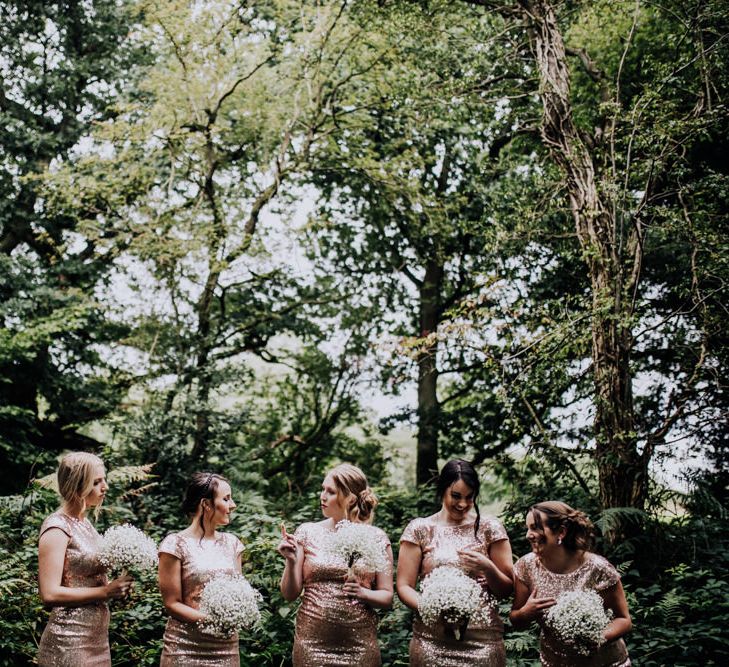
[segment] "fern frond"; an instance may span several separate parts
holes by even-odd
[[[683,597],[674,589],[672,589],[664,594],[660,600],[656,603],[655,607],[661,614],[665,625],[668,627],[682,623],[684,618],[682,611]]]
[[[123,486],[132,483],[149,479],[151,475],[151,471],[155,464],[151,463],[149,464],[124,466],[120,466],[110,471],[107,476],[109,483],[117,484]]]
[[[626,524],[639,525],[647,518],[647,514],[642,510],[631,507],[611,507],[602,511],[595,522],[596,527],[604,534],[611,532]]]
[[[630,569],[633,563],[633,559],[619,564],[616,567],[621,576],[624,576]]]
[[[159,485],[159,482],[151,482],[140,487],[126,491],[120,498],[120,500],[125,501],[133,497],[137,497],[142,495],[151,489]]]
[[[34,479],[33,483],[43,488],[50,489],[58,493],[58,483],[56,473],[52,473],[43,477]]]

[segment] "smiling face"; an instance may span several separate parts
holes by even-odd
[[[236,506],[232,498],[232,491],[230,486],[225,480],[219,480],[217,486],[212,504],[212,515],[211,522],[214,527],[229,524],[231,515]],[[204,503],[211,503],[207,499]]]
[[[545,523],[543,515],[538,522],[535,513],[530,511],[526,517],[526,537],[530,544],[534,553],[538,555],[544,555],[561,548],[560,542],[564,537],[565,531],[563,527],[558,530],[553,530]]]
[[[323,516],[338,521],[345,517],[346,513],[341,496],[337,488],[331,475],[327,475],[322,483],[320,498],[320,505]]]
[[[459,523],[465,520],[474,505],[474,494],[473,489],[462,480],[458,479],[444,492],[442,500],[442,507],[453,522]]]
[[[83,498],[85,507],[97,507],[101,505],[108,489],[108,487],[105,476],[105,470],[103,465],[98,464],[94,467],[93,476],[93,485],[91,491]]]

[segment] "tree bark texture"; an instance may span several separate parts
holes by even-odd
[[[442,263],[436,258],[427,263],[424,277],[419,291],[420,303],[420,336],[423,340],[423,346],[418,357],[418,420],[416,481],[419,486],[429,483],[437,473],[439,416],[439,407],[437,395],[437,358],[438,344],[435,335],[439,321],[444,269]]]
[[[632,308],[630,295],[637,279],[637,272],[624,272],[618,245],[615,213],[601,190],[593,158],[574,121],[570,96],[570,78],[564,44],[552,3],[540,0],[521,0],[520,4],[529,22],[539,75],[543,109],[542,138],[565,175],[572,215],[588,269],[592,295],[592,357],[595,388],[595,409],[594,428],[601,503],[605,507],[629,506],[643,508],[647,490],[647,460],[638,452],[635,430],[630,358],[633,342],[632,332],[628,323]],[[642,247],[631,238],[626,246],[637,261]]]

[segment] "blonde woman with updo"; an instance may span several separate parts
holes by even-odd
[[[632,624],[619,573],[607,560],[591,551],[594,540],[594,527],[585,514],[560,501],[545,501],[531,506],[526,517],[527,539],[531,544],[532,552],[520,558],[514,566],[515,582],[515,597],[510,617],[515,628],[525,628],[535,621],[541,625],[540,648],[540,660],[545,667],[629,667],[631,663],[622,637],[631,630]],[[601,596],[606,609],[612,611],[612,619],[604,632],[604,641],[587,656],[578,655],[556,637],[544,621],[545,612],[556,603],[558,596],[566,591],[595,591]]]
[[[390,608],[393,599],[392,552],[389,540],[382,529],[372,527],[373,539],[380,541],[390,566],[384,572],[356,572],[356,580],[347,579],[348,565],[327,555],[323,548],[334,532],[338,522],[345,519],[359,523],[371,523],[377,501],[363,472],[356,466],[345,463],[334,467],[323,480],[320,496],[320,505],[324,520],[301,524],[291,536],[282,525],[282,540],[277,549],[286,561],[280,587],[284,598],[291,602],[304,593],[297,615],[293,654],[293,667],[378,667],[382,663],[376,634],[377,620],[374,608]]]
[[[63,456],[57,472],[58,489],[62,500],[61,507],[43,521],[39,537],[39,592],[44,605],[51,608],[51,615],[40,641],[38,663],[41,667],[111,667],[111,660],[108,633],[109,617],[108,600],[125,596],[133,585],[132,577],[124,576],[109,582],[99,559],[100,536],[87,517],[89,509],[98,512],[108,488],[105,477],[105,468],[101,459],[91,453],[75,452]]]

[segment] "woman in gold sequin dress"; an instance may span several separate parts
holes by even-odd
[[[508,596],[512,590],[512,560],[510,543],[502,524],[493,517],[481,517],[476,503],[480,486],[477,473],[468,461],[453,460],[445,464],[439,475],[436,492],[442,503],[441,510],[430,517],[413,519],[402,534],[398,560],[397,591],[401,600],[416,612],[413,624],[413,635],[410,645],[410,666],[415,667],[460,667],[465,664],[480,667],[502,667],[506,664],[502,624],[494,598]],[[440,565],[458,566],[481,584],[483,595],[482,605],[487,611],[489,620],[485,622],[470,622],[464,634],[458,639],[449,627],[441,623],[434,627],[425,624],[417,613],[420,597],[416,589],[417,582]]]
[[[186,530],[168,535],[159,546],[159,581],[163,602],[170,615],[164,634],[160,667],[238,667],[240,663],[238,635],[224,639],[202,632],[196,624],[206,617],[199,609],[200,595],[206,583],[215,575],[240,573],[243,545],[235,535],[218,532],[216,528],[229,523],[231,513],[235,508],[230,485],[223,477],[212,473],[197,472],[193,474],[186,492],[183,509],[192,519]]]
[[[320,502],[324,521],[301,524],[292,536],[282,527],[283,538],[277,549],[285,559],[285,567],[280,586],[284,598],[292,602],[303,592],[303,599],[297,613],[293,655],[293,667],[377,667],[382,663],[377,638],[377,619],[374,608],[390,608],[393,596],[392,569],[392,552],[388,538],[382,530],[371,526],[373,539],[379,541],[386,554],[389,565],[386,571],[374,573],[355,570],[355,577],[347,578],[347,563],[327,555],[323,548],[340,520],[347,519],[353,522],[369,523],[377,502],[361,469],[349,464],[341,464],[330,471],[323,481]]]
[[[606,559],[590,551],[594,532],[593,526],[585,514],[559,501],[547,501],[531,506],[526,518],[527,538],[534,551],[518,560],[514,567],[515,577],[515,599],[510,617],[515,628],[527,627],[535,620],[542,628],[540,639],[540,658],[544,667],[628,667],[631,663],[622,637],[631,629],[632,625],[624,592],[618,572]],[[604,642],[588,656],[578,655],[556,637],[544,621],[544,612],[556,603],[556,598],[564,591],[595,590],[603,599],[605,607],[613,612],[612,620],[604,632]]]
[[[100,536],[86,517],[87,510],[101,506],[107,489],[104,464],[97,456],[83,452],[74,452],[63,456],[57,474],[59,492],[63,500],[61,508],[46,518],[41,527],[39,539],[39,591],[43,603],[52,609],[49,621],[41,638],[38,657],[39,667],[110,667],[111,661],[108,634],[109,617],[108,600],[125,596],[132,585],[132,577],[126,576],[108,582],[105,572],[99,561]]]

